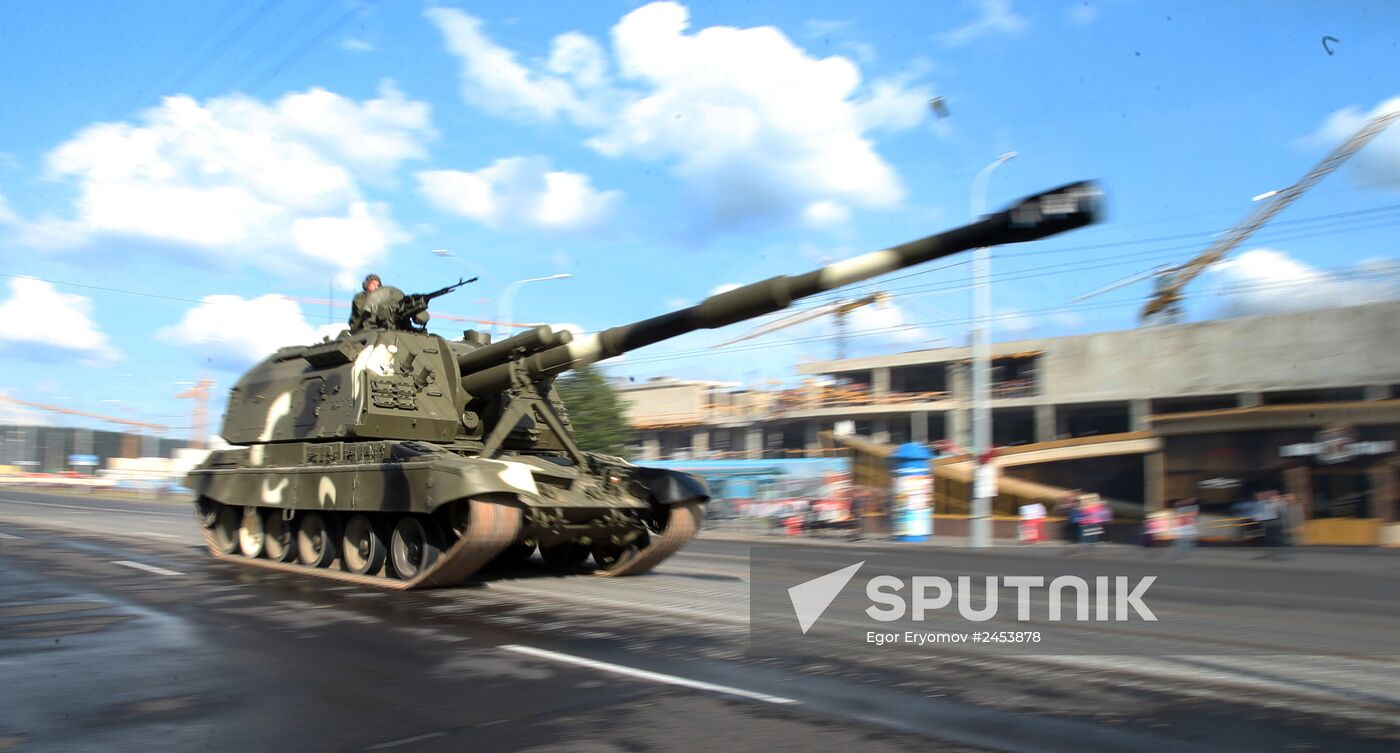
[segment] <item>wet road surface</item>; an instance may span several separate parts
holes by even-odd
[[[2,489],[0,498],[0,751],[11,750],[665,750],[1239,750],[1393,750],[1400,745],[1400,665],[1395,657],[1309,657],[1304,645],[1288,658],[1222,655],[1189,657],[1011,656],[965,651],[921,659],[871,648],[821,660],[772,658],[748,652],[748,542],[703,537],[649,576],[618,580],[552,573],[537,566],[487,574],[460,589],[394,594],[210,561],[186,506]],[[1286,611],[1292,621],[1325,634],[1330,623],[1391,619],[1389,610],[1335,594],[1310,593],[1309,573],[1349,574],[1392,599],[1400,580],[1400,558],[1387,554],[1304,554],[1284,563],[1255,562],[1241,552],[1204,552],[1181,568],[1197,568],[1199,586],[1173,595],[1170,610],[1207,610],[1226,600]],[[891,552],[891,547],[793,544],[784,548],[794,582],[824,573],[864,552]],[[976,571],[983,553],[943,549],[898,550],[912,568]],[[1276,593],[1238,593],[1230,578],[1261,568],[1289,569],[1300,576]],[[1139,562],[1135,551],[1095,553]]]

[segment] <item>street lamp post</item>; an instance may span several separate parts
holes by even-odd
[[[501,295],[498,306],[496,320],[502,339],[505,335],[507,323],[512,322],[513,310],[513,298],[519,287],[527,283],[571,278],[572,274],[562,273],[549,276],[519,280],[508,284]]]
[[[991,507],[996,494],[993,472],[988,455],[992,445],[992,427],[990,407],[990,330],[991,322],[990,273],[990,248],[981,247],[974,250],[973,267],[974,326],[973,330],[972,419],[974,476],[969,541],[972,547],[986,547],[992,544]],[[982,169],[974,179],[970,196],[971,212],[974,219],[986,214],[986,186],[991,173],[998,167],[1016,156],[1015,151],[1005,153]]]

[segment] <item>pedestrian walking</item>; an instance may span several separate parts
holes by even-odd
[[[1080,512],[1081,542],[1085,547],[1092,547],[1097,546],[1103,536],[1104,524],[1107,520],[1107,507],[1098,494],[1089,493],[1081,496],[1079,508]]]
[[[1080,543],[1081,537],[1078,492],[1076,491],[1063,496],[1057,506],[1057,512],[1063,517],[1062,530],[1062,539],[1068,547],[1076,547]]]
[[[1256,515],[1263,531],[1262,541],[1267,553],[1259,556],[1271,559],[1286,559],[1284,548],[1287,544],[1286,518],[1284,504],[1276,490],[1259,492],[1256,508]]]
[[[1199,508],[1194,498],[1176,500],[1172,516],[1172,552],[1173,558],[1179,559],[1187,556],[1196,545],[1198,534],[1198,524]]]
[[[1161,509],[1150,512],[1145,516],[1140,544],[1150,553],[1152,549],[1163,546],[1170,538],[1171,513],[1169,509]],[[1177,501],[1173,500],[1170,506],[1174,506]]]
[[[1263,529],[1257,516],[1258,502],[1254,499],[1246,499],[1236,503],[1232,507],[1232,514],[1243,521],[1237,524],[1242,528],[1242,539],[1244,544],[1254,546],[1262,546],[1263,538]]]
[[[1047,513],[1045,505],[1038,500],[1019,507],[1019,536],[1021,543],[1032,544],[1043,541],[1043,524]]]

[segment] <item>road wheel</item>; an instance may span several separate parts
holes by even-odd
[[[294,529],[292,522],[286,519],[282,510],[270,510],[265,518],[264,545],[264,552],[269,559],[280,562],[289,562],[296,558],[297,552]]]
[[[206,529],[210,529],[214,527],[217,522],[218,513],[222,505],[215,501],[205,497],[201,497],[194,503],[196,520],[200,526]]]
[[[246,507],[243,511],[240,528],[238,533],[239,547],[242,553],[249,558],[257,558],[263,553],[265,539],[265,533],[262,514],[256,507]]]
[[[408,515],[403,517],[396,526],[392,535],[390,546],[390,558],[394,573],[403,580],[410,580],[434,564],[442,552],[442,535],[436,523],[429,518]]]
[[[239,547],[239,536],[242,520],[241,508],[227,505],[220,505],[215,515],[215,521],[210,530],[216,549],[222,554],[232,554],[237,552]]]
[[[296,538],[299,561],[304,565],[323,568],[329,566],[336,558],[339,540],[334,519],[316,512],[311,512],[304,517],[298,527]]]
[[[378,572],[383,566],[387,556],[386,538],[378,525],[365,515],[354,515],[346,525],[342,542],[342,553],[341,560],[343,570],[357,574],[370,574]]]
[[[577,567],[589,556],[589,549],[574,543],[566,542],[547,546],[540,546],[540,553],[545,563],[551,567],[564,569]]]

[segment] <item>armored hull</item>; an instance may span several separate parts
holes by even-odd
[[[304,569],[322,575],[397,588],[456,584],[493,560],[522,561],[538,550],[545,563],[562,568],[578,568],[591,556],[600,575],[644,573],[688,542],[697,532],[707,494],[701,480],[666,470],[639,468],[609,457],[590,470],[527,455],[489,460],[420,441],[379,440],[360,442],[293,442],[265,447],[260,463],[253,465],[253,447],[215,451],[188,479],[199,495],[196,510],[212,555],[285,570]]]
[[[189,474],[187,485],[197,492],[196,513],[212,554],[241,563],[399,589],[455,585],[493,561],[527,559],[537,551],[548,566],[574,569],[591,557],[600,575],[644,574],[681,548],[697,532],[709,491],[699,478],[580,449],[553,380],[566,371],[700,329],[715,328],[780,310],[797,300],[971,248],[1032,240],[1085,225],[1094,219],[1100,193],[1091,184],[1074,184],[1029,198],[969,226],[846,260],[799,276],[780,276],[710,297],[694,306],[573,340],[569,333],[538,327],[497,343],[471,330],[452,342],[426,331],[428,301],[462,284],[420,296],[385,287],[366,295],[349,331],[314,346],[283,348],[249,371],[231,391],[222,434],[236,448],[216,451]]]

